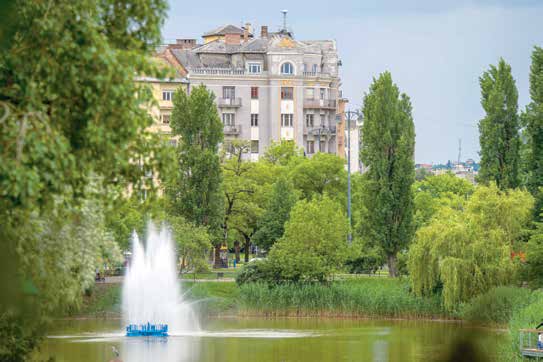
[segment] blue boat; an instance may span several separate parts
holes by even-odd
[[[148,322],[147,324],[135,325],[137,324],[131,324],[126,327],[126,336],[129,337],[154,336],[152,337],[164,337],[168,336],[168,324],[152,324]]]

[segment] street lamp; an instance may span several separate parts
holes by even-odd
[[[348,214],[349,226],[348,243],[351,244],[352,242],[352,234],[351,230],[352,224],[351,194],[351,144],[350,140],[351,136],[351,121],[362,121],[362,114],[359,110],[353,111],[349,110],[337,115],[341,118],[341,114],[345,115],[347,122],[347,144],[348,178],[347,212]]]

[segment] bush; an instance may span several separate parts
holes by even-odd
[[[468,303],[463,306],[460,314],[462,318],[466,320],[488,324],[504,324],[508,323],[514,313],[534,301],[534,293],[528,289],[515,287],[507,287],[503,286],[491,289],[487,292],[474,298]]]
[[[262,282],[263,283],[275,283],[279,281],[280,277],[278,273],[272,267],[270,263],[267,259],[262,260],[258,260],[245,264],[242,268],[237,274],[235,279],[237,284],[241,286],[246,283]]]
[[[274,244],[269,254],[269,261],[277,271],[282,280],[297,282],[302,281],[317,281],[324,282],[335,272],[342,268],[348,255],[348,251],[346,242],[348,229],[347,219],[341,205],[327,196],[309,201],[302,200],[295,205],[291,212],[289,221],[285,224],[285,232],[282,238]]]
[[[510,351],[512,358],[510,359],[520,359],[519,342],[519,330],[524,329],[535,328],[543,319],[543,291],[534,291],[532,294],[532,302],[526,305],[522,308],[520,308],[513,312],[512,316],[509,322]]]
[[[354,259],[348,260],[345,264],[349,273],[360,274],[373,274],[377,272],[383,263],[382,258],[376,255],[364,255]]]

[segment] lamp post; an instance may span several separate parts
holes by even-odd
[[[362,115],[360,111],[356,110],[356,111],[347,110],[349,111],[343,112],[347,121],[347,159],[348,165],[347,169],[348,173],[348,179],[347,202],[347,214],[348,212],[349,229],[348,240],[349,246],[352,242],[352,234],[351,230],[352,224],[352,219],[351,196],[351,144],[350,140],[351,136],[351,121],[353,120],[357,121],[362,119]]]

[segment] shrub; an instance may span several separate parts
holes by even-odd
[[[291,211],[290,220],[286,223],[284,236],[271,248],[269,255],[269,261],[278,272],[282,280],[295,281],[318,281],[322,282],[328,279],[330,275],[343,267],[348,254],[348,248],[346,243],[348,228],[347,219],[340,204],[324,195],[321,199],[314,199],[310,201],[303,200],[298,202]]]
[[[271,283],[278,282],[280,277],[276,271],[272,267],[267,259],[262,260],[258,260],[245,264],[242,268],[237,274],[235,279],[237,284],[241,286],[246,283],[262,282],[263,283]]]
[[[460,313],[462,318],[466,320],[488,324],[504,324],[508,323],[511,317],[515,312],[529,304],[534,300],[534,293],[528,289],[515,287],[507,287],[503,286],[490,289],[489,291],[474,298],[468,303],[464,305]]]

